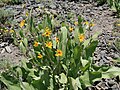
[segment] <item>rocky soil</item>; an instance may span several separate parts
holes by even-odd
[[[32,15],[36,18],[35,19],[37,25],[42,19],[42,15],[45,13],[50,13],[54,15],[56,19],[60,20],[61,21],[60,23],[64,21],[64,20],[71,25],[68,15],[73,14],[75,15],[74,19],[77,20],[77,16],[81,15],[82,16],[87,20],[89,21],[93,19],[95,24],[95,25],[91,33],[92,34],[96,32],[101,32],[101,33],[98,38],[99,42],[95,53],[94,54],[94,62],[95,64],[100,66],[102,65],[106,65],[111,66],[109,65],[114,65],[113,60],[119,58],[120,58],[120,52],[116,47],[114,44],[114,40],[117,38],[120,38],[120,36],[113,35],[114,25],[114,23],[120,18],[115,18],[117,17],[113,16],[113,11],[109,8],[107,4],[98,7],[96,3],[91,3],[86,1],[76,2],[78,3],[73,2],[63,1],[56,1],[58,0],[52,1],[42,1],[38,3],[33,0],[32,1],[32,2],[26,4],[14,5],[7,5],[3,7],[2,8],[6,10],[13,10],[14,12],[14,17],[13,21],[15,25],[15,29],[17,29],[18,23],[26,17],[26,12],[30,11],[32,7],[33,9]],[[6,59],[10,60],[14,63],[18,63],[24,56],[20,53],[20,51],[17,47],[12,44],[14,43],[9,43],[9,39],[6,41],[0,39],[0,60],[2,60]],[[93,87],[89,88],[89,90],[115,90],[120,90],[120,82],[116,83],[115,79],[108,79],[104,80],[98,81],[99,83],[93,85]],[[94,86],[101,86],[101,81],[103,85],[105,81],[105,87],[103,89],[99,89],[95,87]],[[111,86],[107,83],[112,83],[110,82],[114,82],[112,86],[116,85],[117,89],[111,87],[111,89],[110,88],[106,88],[109,86]],[[7,28],[11,28],[11,26],[7,26]],[[117,66],[120,66],[118,63]],[[120,30],[119,28],[118,31]],[[118,76],[117,79],[118,81]],[[106,85],[109,85],[107,86]]]

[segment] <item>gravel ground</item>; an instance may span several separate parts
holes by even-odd
[[[23,9],[23,5],[5,5],[7,6],[1,8],[4,8],[6,10],[14,10],[14,17],[13,21],[18,23],[26,17],[25,14],[28,10],[29,12],[32,6],[33,10],[33,12],[32,13],[35,18],[36,24],[39,23],[42,18],[40,17],[45,13],[50,13],[54,15],[55,16],[60,17],[56,19],[58,19],[62,22],[65,20],[69,23],[71,24],[68,16],[71,12],[72,13],[75,15],[74,19],[77,20],[76,16],[82,15],[85,19],[89,21],[93,19],[95,24],[95,26],[91,32],[91,34],[94,34],[96,32],[101,32],[101,33],[98,38],[99,42],[95,53],[94,54],[94,62],[95,64],[100,66],[102,65],[106,65],[111,66],[109,65],[114,65],[113,60],[119,58],[120,56],[120,50],[116,49],[116,47],[114,44],[114,42],[116,38],[120,38],[120,36],[113,35],[114,25],[114,23],[120,18],[115,18],[117,17],[113,16],[113,11],[111,11],[107,4],[98,7],[96,3],[90,3],[86,1],[83,1],[75,3],[76,2],[60,1],[57,0],[53,1],[46,1],[37,3],[33,0],[30,1],[32,2],[27,3]],[[9,43],[8,44],[9,40],[3,42],[1,39],[0,44],[0,58],[1,60],[6,58],[9,59],[15,63],[18,63],[24,56],[22,55],[17,47]],[[88,90],[120,90],[120,82],[119,80],[117,76],[116,78],[111,79],[107,79],[99,81],[96,83],[91,87],[92,89],[89,88]],[[114,84],[109,84],[107,83],[111,83],[114,82]],[[17,28],[17,23],[16,25],[16,30]],[[119,31],[120,31],[119,27],[118,30]],[[116,87],[117,89],[113,88]],[[120,65],[116,65],[119,66],[120,66]],[[116,79],[117,77],[117,81],[116,80]],[[8,28],[10,28],[9,26]],[[105,85],[104,83],[105,81]]]

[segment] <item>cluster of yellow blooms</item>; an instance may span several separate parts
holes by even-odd
[[[89,25],[87,26],[91,27],[95,26],[95,24],[91,22],[90,23],[87,21],[86,20],[85,25]]]
[[[45,29],[45,33],[41,35],[48,37],[51,35],[51,31],[47,26]],[[47,41],[45,44],[45,47],[52,49],[53,44],[52,43],[51,41]],[[83,42],[85,38],[85,35],[83,34],[79,34],[78,37],[80,42]],[[62,56],[63,54],[61,50],[57,49],[56,52],[55,56]],[[33,46],[36,47],[38,47],[39,43],[40,42],[35,41]],[[42,54],[39,53],[37,57],[40,58],[44,57],[42,55]],[[58,42],[59,44],[59,38],[57,37],[55,39],[57,44]],[[69,28],[69,29],[71,33],[74,29],[72,27]]]
[[[3,32],[7,33],[10,32],[10,33],[14,33],[15,31],[11,29],[12,30],[6,30]]]

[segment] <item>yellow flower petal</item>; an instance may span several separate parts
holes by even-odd
[[[10,33],[14,33],[14,30],[10,30]]]
[[[25,24],[25,20],[22,20],[20,23],[20,27],[22,28]]]
[[[56,37],[56,42],[59,43],[59,38]]]
[[[38,54],[37,58],[38,57],[40,59],[43,57],[42,54]]]

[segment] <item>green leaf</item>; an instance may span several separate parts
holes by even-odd
[[[22,90],[20,87],[20,86],[13,84],[15,85],[10,85],[8,86],[8,90]]]
[[[81,27],[83,19],[81,16],[78,16],[78,23]]]
[[[49,27],[52,28],[52,25],[51,20],[48,14],[47,16],[47,22]]]
[[[102,72],[102,78],[112,78],[116,76],[120,76],[120,68],[114,66],[112,67],[108,70],[106,72]]]
[[[89,73],[90,84],[91,83],[92,83],[94,79],[99,78],[103,77],[102,76],[102,73],[97,71],[92,72],[91,70]]]
[[[57,46],[56,41],[55,39],[52,39],[53,44],[53,48],[57,49],[56,48],[56,44]]]
[[[61,73],[60,76],[59,82],[63,84],[67,83],[67,78],[65,74],[63,73]]]
[[[26,49],[22,42],[21,41],[19,46],[22,53],[26,54]]]
[[[1,81],[7,86],[8,90],[21,90],[21,89],[18,83],[17,84],[12,82],[11,81],[6,79],[2,76],[0,77],[0,81]]]
[[[22,71],[20,67],[18,67],[17,66],[16,71],[18,74],[18,75],[22,77]]]
[[[50,78],[50,87],[49,85],[48,90],[53,90],[54,89],[53,78]]]
[[[66,51],[67,38],[67,28],[66,27],[62,27],[61,29],[62,37],[61,43],[63,55],[63,57],[65,57]]]
[[[35,90],[35,88],[33,86],[26,82],[21,82],[21,84],[22,90]]]
[[[75,28],[75,42],[78,43],[79,41],[78,36],[79,32],[79,28],[77,28],[79,27]]]
[[[70,83],[70,90],[80,90],[78,89],[82,90],[81,84],[78,76],[75,80],[73,77],[69,77],[70,81],[69,79]]]
[[[73,52],[74,57],[75,61],[76,59],[80,60],[81,53],[82,51],[82,47],[77,45],[74,49]],[[78,60],[78,62],[79,62],[79,61]]]
[[[32,84],[35,89],[36,90],[47,90],[47,88],[41,80],[40,79],[38,80],[34,80],[32,83]]]
[[[81,83],[85,84],[82,86],[86,85],[84,86],[86,87],[91,85],[89,77],[89,72],[85,72],[84,74],[80,76],[81,81],[82,79]]]
[[[96,71],[98,71],[101,67],[102,66],[97,66],[93,64],[92,63],[92,68]]]
[[[63,69],[65,70],[66,74],[68,74],[68,69],[66,65],[62,64]]]
[[[22,30],[21,31],[20,29],[19,34],[23,39],[24,37],[24,35]]]
[[[91,42],[89,46],[85,48],[86,54],[86,58],[87,60],[90,56],[91,58],[98,44],[98,41],[94,41],[92,42]]]
[[[29,72],[28,76],[30,76],[34,78],[38,77],[33,73],[38,70],[34,69],[29,69],[30,72]]]
[[[28,41],[26,37],[25,39],[24,37],[23,42],[26,48],[28,47]]]
[[[88,70],[89,70],[90,64],[90,60],[88,63],[88,60],[81,60],[83,67],[81,69],[83,73]]]
[[[97,39],[98,35],[100,35],[101,31],[100,33],[99,31],[95,33],[92,37],[93,40]]]
[[[91,39],[88,39],[83,42],[84,48],[86,48],[89,44]]]

